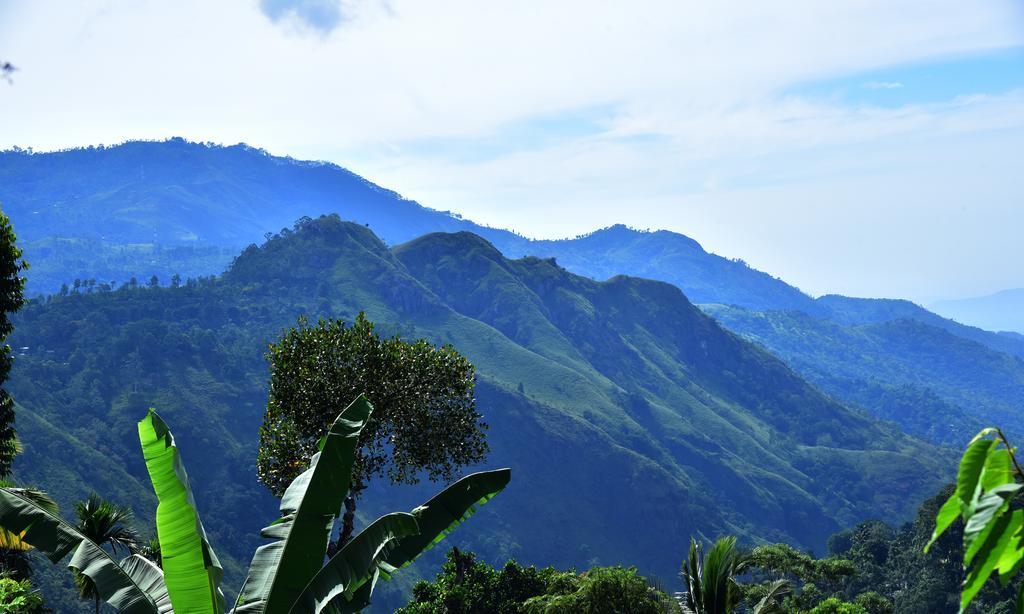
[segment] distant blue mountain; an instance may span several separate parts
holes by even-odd
[[[618,225],[571,240],[532,241],[506,230],[485,227],[443,211],[432,210],[332,164],[279,157],[246,145],[222,146],[193,143],[177,138],[159,142],[131,142],[116,146],[37,154],[24,151],[0,151],[0,203],[16,223],[16,229],[33,266],[32,290],[49,293],[77,278],[122,282],[133,276],[145,279],[154,274],[165,281],[175,273],[190,276],[215,274],[223,271],[239,247],[262,241],[266,233],[290,227],[301,217],[331,213],[368,226],[388,244],[396,245],[431,232],[469,231],[487,239],[509,257],[533,255],[555,258],[569,270],[602,280],[624,272],[674,283],[695,302],[733,304],[750,308],[815,310],[813,301],[799,290],[743,263],[707,253],[695,240],[670,231],[642,232]]]
[[[1006,290],[987,296],[955,300],[940,301],[932,304],[931,308],[938,313],[961,322],[991,330],[1012,332],[1017,336],[1024,332],[1024,288]]]

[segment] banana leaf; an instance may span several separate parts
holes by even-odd
[[[360,612],[370,605],[371,597],[377,582],[380,576],[379,569],[374,572],[370,580],[365,582],[352,594],[351,599],[341,595],[332,600],[323,610],[323,614],[352,614]]]
[[[136,584],[146,592],[154,602],[159,614],[173,614],[173,609],[164,579],[163,571],[154,563],[148,559],[138,554],[134,554],[121,561],[120,565]]]
[[[158,614],[159,610],[155,602],[137,582],[105,551],[69,524],[35,502],[25,498],[8,488],[0,488],[0,526],[10,532],[21,536],[24,541],[45,555],[54,563],[58,563],[74,551],[69,567],[89,578],[94,584],[101,599],[123,614]]]
[[[439,542],[460,524],[474,514],[477,506],[484,504],[503,490],[510,480],[511,472],[508,468],[475,473],[458,480],[411,513],[416,516],[420,531],[416,534],[404,537],[391,544],[382,560],[381,568],[386,579],[396,570],[405,566]]]
[[[146,417],[138,423],[138,431],[145,461],[158,501],[156,517],[157,533],[161,548],[164,578],[175,612],[193,614],[220,614],[224,609],[223,595],[219,588],[222,568],[208,541],[198,514],[185,469],[173,436],[161,418],[151,409]]]
[[[23,488],[8,480],[0,479],[0,487],[6,488],[11,492],[37,504],[38,506],[56,516],[59,514],[56,502],[45,492],[31,488]],[[24,533],[14,533],[0,528],[0,549],[19,551],[28,551],[33,547],[24,541]]]
[[[362,394],[339,415],[322,441],[320,452],[313,456],[310,467],[293,481],[285,492],[280,505],[281,518],[262,530],[261,536],[277,540],[257,548],[234,611],[238,613],[287,613],[301,592],[322,567],[335,516],[338,512],[349,489],[354,458],[360,434],[373,410],[371,405]]]
[[[378,566],[388,546],[395,540],[417,533],[419,529],[415,517],[410,513],[394,512],[377,519],[358,534],[328,561],[304,589],[292,607],[292,614],[311,613],[319,614],[330,609],[332,600],[339,597],[351,601],[355,598],[358,590],[378,573]]]

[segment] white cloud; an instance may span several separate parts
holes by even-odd
[[[864,87],[868,89],[884,90],[893,89],[898,89],[904,87],[903,83],[897,82],[887,82],[871,81],[864,84]]]
[[[19,145],[40,149],[174,135],[224,142],[244,141],[297,157],[327,157],[430,205],[537,234],[568,235],[612,220],[676,229],[752,262],[791,264],[792,244],[762,244],[757,254],[729,239],[743,223],[731,205],[693,207],[692,202],[723,203],[769,190],[773,202],[808,197],[811,185],[855,186],[857,173],[905,190],[934,162],[934,142],[990,160],[1002,151],[984,139],[993,130],[1019,135],[1022,103],[1020,94],[949,101],[943,104],[882,109],[806,100],[786,93],[794,84],[918,61],[985,52],[1024,43],[1024,18],[1016,1],[898,0],[748,2],[527,0],[516,2],[381,0],[222,0],[218,1],[94,0],[68,5],[24,0],[0,5],[0,53],[20,68],[14,86],[0,88],[0,146]],[[602,109],[590,133],[540,139],[518,138],[517,130],[545,118],[565,118]],[[1020,195],[1010,178],[992,177],[1001,191],[999,203]],[[834,219],[846,219],[848,202],[834,198]],[[970,177],[947,169],[942,180],[970,184]],[[956,208],[957,201],[936,193],[935,208]],[[784,268],[772,272],[799,278],[801,270]],[[467,156],[484,140],[490,144],[485,153]],[[278,6],[277,23],[260,11]],[[882,248],[898,257],[899,245]],[[807,286],[825,286],[821,275]]]

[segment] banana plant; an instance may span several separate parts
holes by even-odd
[[[288,486],[280,503],[280,518],[263,529],[260,535],[273,541],[257,548],[247,576],[231,612],[278,614],[306,612],[337,614],[360,611],[369,604],[378,579],[386,579],[432,547],[509,484],[510,469],[479,472],[460,479],[411,512],[389,513],[374,521],[324,563],[335,520],[349,488],[359,436],[372,414],[372,405],[361,395],[339,415],[322,440],[307,469]],[[145,460],[158,500],[156,524],[163,569],[137,553],[118,561],[46,507],[16,488],[0,487],[0,527],[57,563],[73,552],[69,567],[93,580],[101,599],[121,612],[132,614],[221,614],[226,611],[221,585],[222,568],[204,532],[181,456],[169,428],[152,409],[137,426]]]

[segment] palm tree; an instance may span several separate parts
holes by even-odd
[[[748,566],[748,559],[736,549],[736,538],[732,536],[719,538],[705,554],[703,545],[691,538],[688,558],[684,561],[681,575],[688,589],[682,599],[683,611],[688,614],[731,614],[742,601],[742,591],[734,577],[743,573]]]
[[[140,538],[137,532],[130,525],[132,518],[132,512],[129,508],[120,506],[104,500],[94,493],[87,500],[77,502],[75,506],[78,519],[77,530],[99,546],[108,546],[116,556],[119,547],[124,549],[126,554],[132,554],[139,546]],[[81,598],[94,600],[97,614],[99,613],[101,598],[93,581],[85,575],[75,574]]]

